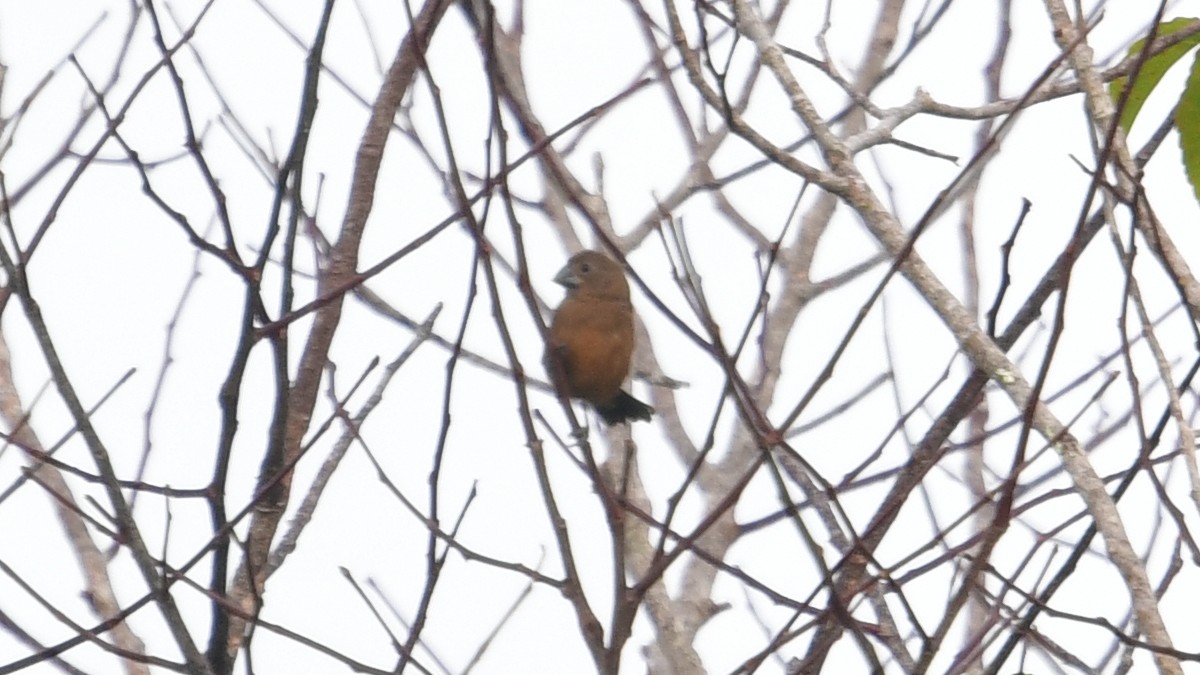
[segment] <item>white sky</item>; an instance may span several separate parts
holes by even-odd
[[[92,166],[64,203],[28,274],[59,349],[85,403],[98,401],[130,368],[137,371],[94,418],[120,472],[132,477],[144,444],[143,417],[162,363],[165,330],[192,270],[193,251],[182,233],[142,194],[135,172],[120,161]],[[362,584],[373,578],[410,619],[423,587],[426,532],[379,483],[361,448],[351,449],[295,555],[269,583],[265,617],[379,668],[394,662],[391,644],[338,570],[343,566]],[[443,522],[452,522],[473,485],[479,492],[462,528],[463,541],[496,557],[559,573],[509,381],[462,362],[456,372],[442,494]],[[1086,178],[1074,160],[1091,163],[1078,96],[1027,112],[985,177],[978,228],[985,303],[995,292],[1000,246],[1026,197],[1034,206],[1022,236],[1006,319],[1058,251],[1077,219]],[[0,112],[10,116],[50,69],[57,70],[25,119],[0,167],[12,192],[56,150],[87,89],[63,57],[97,19],[100,26],[77,54],[83,70],[96,79],[108,71],[127,22],[128,2],[45,1],[0,3],[0,59],[8,66]],[[209,480],[219,418],[217,399],[240,309],[240,284],[207,258],[177,330],[170,373],[155,418],[148,482],[195,488]],[[524,53],[532,99],[546,128],[554,128],[620,91],[637,77],[647,55],[625,4],[529,0]],[[252,2],[217,0],[193,42],[233,110],[257,142],[283,155],[292,135],[305,56]],[[619,232],[642,219],[686,170],[686,155],[660,92],[651,87],[605,118],[583,141],[571,167],[590,181],[592,153],[603,153],[606,195]],[[444,391],[447,351],[425,344],[363,430],[392,481],[424,508]],[[959,2],[936,33],[874,97],[881,106],[901,105],[920,86],[941,101],[971,106],[982,99],[980,71],[992,48],[990,3]],[[90,623],[77,569],[43,492],[29,484],[0,505],[0,559],[75,621]],[[525,586],[525,579],[450,556],[423,639],[457,673]],[[444,302],[437,332],[453,339],[462,316],[472,258],[472,240],[457,225],[370,283],[376,293],[417,321]],[[405,140],[392,137],[362,255],[363,268],[395,251],[451,213],[438,178]],[[477,673],[583,673],[592,669],[568,605],[550,589],[537,588],[492,645]],[[452,8],[434,41],[429,61],[446,104],[459,160],[467,171],[482,173],[488,109],[478,50],[460,14]],[[318,224],[329,237],[338,231],[366,109],[331,79],[324,79],[305,178],[305,197],[311,207],[321,184]],[[1108,244],[1091,248],[1081,261],[1066,335],[1048,390],[1054,391],[1116,347],[1121,279]],[[758,276],[750,246],[714,227],[711,200],[696,197],[674,213],[688,225],[694,254],[726,337],[739,334]],[[212,92],[187,55],[182,61],[196,126],[209,127],[205,151],[226,194],[245,256],[266,222],[271,191],[221,126]],[[934,384],[957,351],[952,339],[905,282],[896,282],[884,301],[905,406]],[[876,273],[813,305],[794,336],[774,414],[781,417],[810,385],[880,276]],[[635,293],[665,372],[692,385],[677,396],[689,434],[702,442],[722,383],[719,370]],[[609,556],[592,487],[548,442],[556,482],[594,605],[606,617]],[[837,480],[881,441],[896,419],[890,393],[880,388],[853,418],[801,437],[797,445],[828,479]],[[707,627],[700,649],[712,673],[728,672],[765,640],[746,604],[776,625],[790,614],[724,580],[717,599],[734,605]],[[912,224],[961,167],[888,147],[860,162],[874,178],[892,181],[901,222]],[[350,301],[334,348],[337,390],[343,395],[373,358],[391,361],[412,335]],[[805,597],[815,584],[810,557],[791,531],[770,531],[737,544],[728,560],[794,597]],[[267,352],[259,349],[246,379],[230,495],[236,509],[254,486],[272,392]],[[168,160],[182,152],[178,105],[162,72],[133,105],[120,130],[146,161]],[[209,535],[207,509],[192,501],[166,503],[143,494],[137,513],[151,548],[185,561]],[[373,99],[381,76],[355,3],[344,0],[336,8],[325,60],[362,98]],[[1196,203],[1181,177],[1173,138],[1148,170],[1151,198],[1185,254],[1200,258]],[[1042,3],[1018,0],[1004,94],[1018,95],[1055,55]],[[835,406],[881,371],[883,313],[878,309],[800,425]],[[800,181],[770,168],[728,188],[730,199],[770,237],[783,228]],[[341,665],[265,630],[254,637],[256,673],[342,673]],[[1120,618],[1127,600],[1112,571],[1097,563],[1058,597],[1071,611]],[[653,424],[636,428],[643,478],[659,514],[684,473]],[[1100,59],[1118,54],[1153,15],[1154,2],[1112,0],[1090,38]],[[213,209],[186,157],[154,169],[155,186],[202,231]],[[3,318],[26,405],[47,385],[49,375],[15,303]],[[854,65],[876,2],[837,2],[828,44],[844,73]],[[843,213],[817,259],[816,274],[830,276],[877,250],[858,222]],[[545,223],[530,215],[525,232],[536,290],[552,306],[561,296],[551,280],[566,255]],[[966,159],[975,125],[918,117],[900,127],[897,137]],[[957,292],[961,277],[955,210],[924,235],[918,250]],[[49,644],[72,634],[1,576],[0,608]],[[682,316],[691,316],[664,266],[660,245],[651,241],[629,258],[653,290]],[[502,297],[524,365],[539,378],[541,345],[513,284]],[[385,64],[401,36],[402,3],[360,0]],[[12,213],[19,237],[31,236],[69,172],[61,166]],[[157,54],[143,22],[109,105],[121,103]],[[780,41],[809,52],[823,3],[796,3]],[[775,92],[759,99],[748,115],[789,141],[802,131]],[[51,387],[31,416],[43,443],[52,444],[71,426]],[[504,361],[485,296],[467,331],[467,347]],[[1178,302],[1172,288],[1147,260],[1138,278],[1154,316]],[[273,9],[306,41],[313,34],[320,3],[272,1]],[[953,475],[935,469],[930,479],[947,520],[960,514],[966,494]],[[166,658],[178,659],[154,609],[133,616],[134,629]],[[766,479],[753,485],[737,514],[748,520],[779,508]],[[961,379],[962,361],[907,432],[918,438]],[[88,673],[121,673],[115,659],[83,646],[66,659]],[[186,590],[178,595],[201,643],[207,633],[208,601]],[[1179,321],[1161,334],[1169,353],[1191,363],[1191,332]],[[119,592],[132,600],[143,588],[126,552],[113,563]],[[714,164],[726,174],[757,158],[744,144],[732,141]],[[1154,121],[1182,85],[1184,73],[1174,71],[1143,114]],[[437,145],[425,83],[413,95],[422,135]],[[941,607],[947,587],[943,575],[932,575],[909,590]],[[625,654],[627,672],[643,672],[639,651],[650,633],[643,617]],[[12,448],[0,453],[0,489],[16,480],[25,460]],[[1068,648],[1092,649],[1107,636],[1081,628],[1060,630]],[[1102,474],[1127,465],[1129,445],[1108,448],[1094,458]],[[307,485],[330,444],[326,438],[298,468],[297,485]],[[533,165],[512,177],[521,197],[541,197]],[[846,510],[867,519],[879,490],[847,496]],[[1066,420],[1085,404],[1094,386],[1061,401],[1055,411]],[[0,632],[0,666],[28,652],[7,634]],[[535,392],[534,402],[561,431],[567,428],[552,398]],[[57,456],[90,468],[86,448],[76,437]],[[1177,648],[1195,650],[1188,622],[1174,613]],[[796,68],[818,97],[832,94],[813,69]],[[906,449],[898,440],[887,447],[883,467],[902,463]],[[492,242],[508,257],[512,239],[497,221]],[[1034,376],[1044,336],[1030,343],[1026,375]],[[101,127],[93,120],[72,150],[89,149]],[[1197,15],[1200,1],[1174,2],[1171,16]],[[202,4],[191,1],[168,5],[187,22]],[[911,550],[913,542],[887,540],[880,556]],[[1029,534],[1017,525],[1009,554],[1020,554]],[[1183,593],[1176,588],[1164,611],[1184,614]],[[999,442],[994,466],[1006,466],[1012,443]],[[1011,414],[1011,405],[993,396],[994,420]],[[292,327],[294,360],[308,321]],[[1190,566],[1175,583],[1194,587],[1198,577]],[[99,156],[122,161],[121,149],[110,142]],[[1149,395],[1145,410],[1161,410],[1162,391]],[[900,40],[904,43],[921,3],[914,3]],[[685,503],[684,524],[698,519],[693,499]],[[727,420],[716,435],[718,449],[730,438]],[[1150,130],[1141,125],[1130,140],[1138,148]],[[79,482],[79,490],[104,502],[102,492]],[[312,256],[304,249],[297,266],[311,270]],[[1183,501],[1187,484],[1172,482]],[[1164,559],[1152,558],[1152,579]],[[192,575],[207,581],[204,563]]]

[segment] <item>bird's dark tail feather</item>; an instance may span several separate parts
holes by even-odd
[[[654,412],[653,408],[623,391],[619,391],[617,397],[610,403],[604,406],[594,406],[607,425],[612,425],[633,420],[650,421]]]

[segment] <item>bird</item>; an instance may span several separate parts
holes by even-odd
[[[553,280],[566,288],[566,295],[552,317],[543,362],[556,388],[568,396],[588,402],[609,426],[635,420],[649,421],[655,409],[625,392],[621,387],[629,372],[634,343],[633,311],[628,283],[620,265],[605,254],[592,250],[584,250],[572,256]]]

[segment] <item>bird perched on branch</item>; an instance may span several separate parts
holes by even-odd
[[[620,389],[629,372],[634,343],[633,312],[628,284],[621,265],[598,251],[583,251],[573,256],[553,280],[567,289],[567,295],[555,312],[551,323],[544,361],[551,380],[560,391],[591,404],[608,426],[633,420],[650,420],[654,409]]]

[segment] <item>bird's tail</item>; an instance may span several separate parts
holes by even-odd
[[[653,408],[630,395],[624,391],[619,391],[617,397],[610,403],[602,407],[596,405],[596,409],[606,424],[611,425],[633,420],[649,421],[654,412]]]

